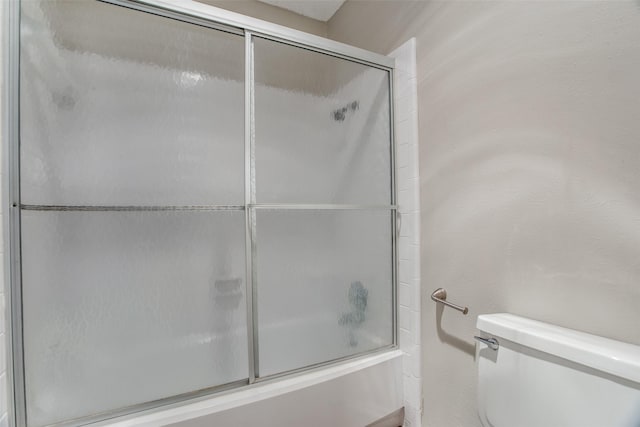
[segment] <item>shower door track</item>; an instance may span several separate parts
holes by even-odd
[[[390,71],[396,66],[393,58],[318,36],[289,28],[258,19],[192,1],[168,0],[96,0],[106,3],[117,5],[190,23],[205,26],[240,35],[248,33],[257,36],[341,58]],[[210,11],[215,8],[215,12]]]

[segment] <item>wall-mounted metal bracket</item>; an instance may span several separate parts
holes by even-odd
[[[443,304],[461,312],[465,316],[468,312],[468,307],[458,305],[447,301],[447,294],[446,290],[442,288],[438,288],[431,294],[431,298],[434,302]]]
[[[478,336],[474,336],[475,340],[482,343],[486,345],[491,349],[494,350],[498,350],[499,346],[499,343],[497,339],[493,338],[485,338]]]

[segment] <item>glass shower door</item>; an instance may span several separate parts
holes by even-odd
[[[26,412],[28,426],[38,426],[87,417],[169,397],[211,389],[248,379],[246,307],[244,185],[244,39],[242,33],[236,34],[97,1],[26,1],[21,2],[20,129],[23,335]]]
[[[11,139],[11,247],[13,367],[18,426],[79,425],[260,381],[281,374],[393,346],[395,342],[396,216],[391,119],[390,62],[357,52],[300,35],[288,41],[265,26],[263,33],[224,26],[225,18],[169,4],[120,0],[20,0],[19,99],[12,125],[19,121],[19,138]]]
[[[256,252],[254,285],[257,295],[259,376],[276,374],[339,359],[393,345],[393,228],[394,220],[390,114],[390,77],[388,71],[272,40],[254,37],[255,111]]]

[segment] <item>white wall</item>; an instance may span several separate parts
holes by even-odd
[[[445,2],[365,2],[349,0],[329,22],[329,37],[386,54],[411,36],[417,37],[421,197],[423,334],[424,426],[471,427],[479,423],[476,413],[474,347],[475,321],[477,314],[506,311],[636,344],[640,343],[640,265],[638,261],[640,242],[640,82],[640,8],[637,2],[535,2],[531,1]],[[438,308],[427,297],[437,287],[446,287],[450,300],[471,307],[467,317],[451,310]]]

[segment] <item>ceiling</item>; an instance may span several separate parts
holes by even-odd
[[[292,11],[292,12],[325,22],[329,20],[345,1],[346,0],[259,0],[259,1]]]

